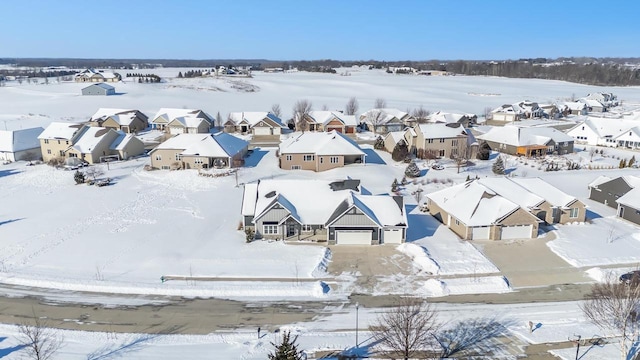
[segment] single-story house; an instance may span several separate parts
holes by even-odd
[[[450,113],[438,111],[428,116],[427,121],[429,123],[447,123],[445,124],[457,123],[465,127],[469,127],[469,125],[477,123],[477,115],[473,114],[464,114]]]
[[[574,144],[574,139],[570,136],[560,131],[550,127],[521,127],[512,125],[508,125],[503,127],[494,127],[484,134],[477,136],[477,139],[486,141],[493,151],[498,151],[512,155],[520,155],[528,157],[556,153],[562,155],[573,152]]]
[[[596,100],[607,108],[615,106],[619,105],[618,104],[617,96],[612,93],[595,92],[597,93],[592,93],[588,94],[585,98],[586,99]]]
[[[279,136],[282,132],[282,130],[287,128],[282,122],[282,120],[274,114],[270,112],[231,112],[227,120],[223,125],[226,132],[236,132],[244,134],[249,133],[255,136],[267,136],[272,135]]]
[[[383,108],[381,109],[372,109],[360,115],[359,118],[360,123],[366,125],[367,129],[378,134],[385,134],[394,131],[400,131],[406,127],[413,127],[417,122],[415,118],[406,112],[397,109],[387,108]]]
[[[599,101],[594,99],[585,98],[581,98],[577,100],[583,103],[587,106],[588,112],[605,112],[607,108],[604,104]]]
[[[121,80],[121,75],[117,73],[100,70],[96,70],[92,68],[88,68],[80,72],[75,75],[75,82],[117,82]]]
[[[545,114],[544,110],[537,103],[526,100],[512,104],[505,104],[491,111],[491,121],[512,122],[529,118],[542,118]]]
[[[618,119],[612,118],[604,118],[590,117],[571,128],[566,133],[573,138],[577,144],[585,144],[597,146],[617,147],[640,148],[640,132],[637,121],[630,118],[622,118]]]
[[[361,190],[360,181],[351,179],[336,181],[317,180],[267,179],[253,183],[245,184],[242,207],[243,228],[255,230],[255,239],[274,239],[292,241],[325,241],[330,245],[360,245],[399,244],[406,241],[407,218],[402,196],[364,195]]]
[[[538,229],[540,220],[526,209],[495,192],[478,181],[472,180],[464,183],[446,188],[426,195],[426,203],[429,213],[449,228],[464,240],[474,240],[487,239],[491,240],[526,239],[537,237]]]
[[[619,198],[617,200],[618,207],[617,210],[617,216],[621,218],[634,223],[640,226],[640,188],[634,188]]]
[[[0,131],[0,162],[8,161],[12,162],[24,160],[28,161],[41,159],[40,141],[38,140],[38,136],[45,130],[41,127],[37,127],[33,128],[16,130],[8,130]]]
[[[322,131],[329,132],[334,130],[341,133],[350,134],[355,134],[357,125],[355,116],[342,114],[341,112],[335,111],[311,111],[305,116],[305,120],[307,123],[307,127],[308,131]]]
[[[249,144],[248,142],[230,134],[221,132],[216,134],[179,134],[169,139],[155,147],[150,153],[151,163],[151,167],[157,169],[198,169],[221,168],[229,168],[242,166],[243,160],[247,153]]]
[[[334,130],[330,132],[312,132],[294,133],[288,138],[282,141],[279,146],[279,167],[288,170],[302,170],[323,171],[351,164],[365,162],[365,153],[354,140],[350,139],[347,135],[341,133]]]
[[[549,224],[563,224],[575,222],[584,222],[586,218],[586,205],[575,197],[565,193],[552,185],[539,178],[517,178],[497,177],[495,178],[484,178],[476,180],[482,185],[526,210],[539,219]]]
[[[99,83],[97,84],[93,84],[86,87],[82,89],[82,95],[96,95],[100,96],[115,95],[115,89],[113,86],[103,83]]]
[[[622,176],[613,178],[608,176],[601,175],[595,179],[588,185],[589,191],[589,199],[596,201],[613,208],[618,208],[618,199],[620,198],[632,190],[640,187],[640,177],[629,175]]]
[[[151,122],[151,126],[153,129],[162,130],[170,134],[193,133],[209,133],[214,123],[214,118],[210,116],[202,110],[192,109],[161,108],[155,115]]]
[[[96,112],[88,121],[88,125],[101,127],[112,128],[116,130],[120,130],[126,133],[135,133],[143,130],[148,127],[148,117],[139,110],[127,109],[122,109],[100,108]]]
[[[108,128],[69,123],[53,122],[39,136],[43,161],[49,161],[53,159],[78,158],[90,163],[96,163],[118,159],[125,159],[142,154],[144,150],[144,143],[133,136],[129,136],[121,131]]]
[[[588,111],[588,108],[586,104],[582,102],[576,101],[575,102],[571,101],[572,102],[564,102],[563,107],[563,112],[567,114],[576,115],[587,115]]]

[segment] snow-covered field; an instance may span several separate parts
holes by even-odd
[[[320,244],[288,245],[278,242],[245,242],[245,234],[238,228],[243,183],[271,177],[339,179],[351,176],[373,193],[387,193],[394,178],[400,179],[406,164],[396,164],[387,153],[376,152],[382,161],[316,173],[301,171],[293,173],[278,169],[274,149],[257,149],[248,161],[252,166],[240,169],[237,187],[235,177],[205,178],[192,171],[143,171],[147,158],[111,164],[105,175],[115,180],[109,187],[74,185],[72,172],[21,163],[0,166],[0,283],[84,291],[251,299],[255,301],[345,299],[351,292],[355,274],[331,275],[326,270],[332,252]],[[372,106],[375,98],[386,98],[388,106],[403,109],[421,106],[431,110],[482,113],[484,108],[522,100],[549,102],[598,91],[610,91],[626,102],[640,104],[640,88],[605,88],[552,81],[473,77],[423,77],[390,75],[380,71],[352,71],[350,76],[303,73],[269,74],[255,73],[252,79],[172,79],[162,84],[139,84],[129,81],[116,84],[117,97],[82,97],[79,90],[87,84],[66,83],[42,85],[9,83],[0,89],[0,129],[45,126],[52,121],[80,121],[88,119],[99,107],[137,108],[151,116],[161,107],[200,108],[210,113],[267,110],[278,102],[287,118],[294,101],[307,98],[317,107],[342,108],[350,96],[358,97],[361,112]],[[411,292],[421,296],[512,291],[497,267],[469,242],[463,242],[435,220],[419,211],[412,193],[419,187],[427,193],[474,176],[491,176],[491,161],[481,162],[457,174],[455,167],[445,161],[445,171],[427,171],[420,181],[403,187],[409,219],[408,243],[397,249],[413,265],[413,275],[401,280],[391,276],[381,280],[373,295]],[[589,204],[591,223],[558,226],[548,247],[574,267],[618,266],[625,270],[640,262],[640,239],[637,227],[613,218],[616,211],[586,200],[588,183],[600,175],[639,174],[637,169],[546,172],[540,165],[507,157],[507,168],[514,176],[539,176]],[[239,331],[203,336],[159,336],[70,333],[60,359],[102,359],[123,355],[138,358],[203,358],[214,352],[222,358],[264,359],[274,334],[258,340],[253,333]],[[510,332],[525,342],[563,341],[576,332],[588,336],[599,332],[585,321],[574,302],[556,305],[468,306],[442,305],[447,317],[455,319],[504,314]],[[315,323],[290,325],[300,333],[304,349],[343,349],[353,345],[353,333],[353,309],[346,309]],[[624,150],[606,149],[605,157],[596,155],[592,160],[587,149],[569,157],[586,165],[617,166],[618,157],[630,157],[633,153]],[[0,355],[16,358],[21,352],[11,350],[15,343],[15,328],[0,327]],[[590,349],[589,358],[611,358],[611,346]],[[197,282],[180,280],[160,281],[160,276],[185,276],[209,278]],[[185,69],[159,69],[151,71],[169,79]],[[360,310],[365,323],[373,320],[378,309]],[[527,321],[541,322],[541,327],[529,334]]]

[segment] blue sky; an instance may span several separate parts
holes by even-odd
[[[443,0],[437,1],[423,0],[391,1],[333,0],[263,1],[240,0],[228,1],[162,0],[150,1],[10,0],[1,2],[0,39],[0,57],[139,58],[194,59],[257,59],[290,60],[334,59],[343,60],[515,59],[520,58],[574,56],[617,57],[640,57],[640,26],[638,22],[640,1],[550,0],[525,1],[521,0]]]

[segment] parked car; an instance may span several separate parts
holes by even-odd
[[[636,270],[621,275],[619,278],[620,282],[627,284],[640,284],[640,270]]]
[[[439,164],[433,164],[431,168],[435,170],[443,170],[444,168],[445,167]]]

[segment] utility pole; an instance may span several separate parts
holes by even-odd
[[[578,360],[579,358],[579,353],[580,345],[581,335],[578,335],[574,334],[574,338],[573,339],[569,338],[568,340],[573,342],[576,343],[577,346],[575,359]]]
[[[358,340],[358,316],[359,304],[357,301],[355,305],[356,309],[356,344],[356,349],[357,349],[359,345]]]

